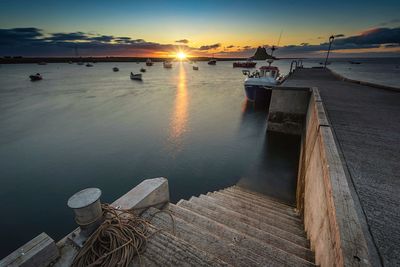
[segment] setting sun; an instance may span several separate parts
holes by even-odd
[[[182,60],[186,59],[187,55],[183,52],[178,52],[177,54],[177,58],[180,60]]]

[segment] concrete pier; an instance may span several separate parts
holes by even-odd
[[[332,127],[341,158],[357,209],[358,214],[363,226],[364,233],[369,242],[369,252],[376,255],[371,255],[372,265],[377,266],[381,265],[390,266],[400,266],[400,214],[399,210],[400,200],[400,93],[388,88],[379,88],[371,84],[362,84],[346,79],[341,78],[327,69],[297,69],[285,82],[282,86],[299,87],[317,87],[327,113],[329,123]]]

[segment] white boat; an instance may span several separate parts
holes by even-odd
[[[147,59],[146,62],[146,66],[152,66],[153,64],[154,63],[150,60],[152,59]]]
[[[133,80],[140,80],[141,82],[142,78],[142,74],[141,73],[135,74],[134,75],[131,71],[130,76],[130,78]]]
[[[172,63],[169,61],[164,61],[163,63],[163,67],[166,68],[172,68]]]
[[[245,91],[246,96],[249,101],[256,101],[257,96],[263,97],[265,94],[267,89],[271,88],[271,87],[279,85],[282,81],[282,76],[280,75],[279,68],[275,66],[271,66],[271,64],[273,61],[271,58],[268,62],[269,66],[262,66],[257,70],[251,73],[248,70],[247,72],[243,71],[243,74],[246,74],[247,76],[244,83]]]

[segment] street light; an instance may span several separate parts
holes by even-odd
[[[329,37],[329,46],[325,62],[324,66],[326,69],[326,67],[328,60],[329,55],[332,43],[335,37],[333,35]]]

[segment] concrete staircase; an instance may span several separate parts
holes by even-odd
[[[281,203],[262,195],[237,186],[233,186],[226,189],[180,201],[176,204],[170,204],[161,211],[155,208],[150,208],[141,215],[152,222],[152,231],[163,230],[157,233],[149,239],[147,248],[140,260],[142,265],[149,266],[301,266],[314,266],[314,254],[311,250],[301,220],[293,207]],[[140,263],[138,256],[132,265],[137,267]]]

